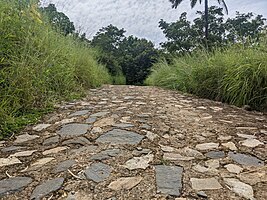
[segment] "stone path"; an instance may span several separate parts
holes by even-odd
[[[134,200],[138,199],[149,200],[193,200],[197,199],[230,200],[248,199],[267,200],[267,169],[266,165],[267,153],[267,117],[261,113],[247,111],[217,102],[201,99],[175,92],[152,87],[118,86],[106,86],[102,88],[90,90],[88,97],[81,101],[71,102],[60,105],[54,113],[48,115],[37,125],[29,126],[18,135],[6,141],[0,142],[0,199],[20,199],[101,200]]]

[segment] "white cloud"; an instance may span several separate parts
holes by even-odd
[[[88,37],[90,38],[102,27],[112,24],[120,28],[124,28],[127,32],[128,35],[134,35],[140,37],[144,37],[156,43],[158,43],[164,40],[164,36],[158,27],[158,23],[161,18],[168,22],[172,21],[176,21],[182,12],[188,12],[189,20],[194,17],[196,10],[202,10],[204,5],[199,5],[192,10],[190,6],[189,0],[185,0],[179,7],[177,10],[171,9],[171,4],[166,0],[90,0],[43,0],[44,4],[55,3],[59,11],[62,11],[75,23],[76,29],[80,29],[82,32],[86,32]],[[226,0],[230,12],[229,15],[233,17],[236,11],[245,12],[253,12],[258,14],[262,14],[267,17],[267,0],[256,0],[252,1],[248,0]],[[217,0],[210,0],[210,4],[217,5]]]

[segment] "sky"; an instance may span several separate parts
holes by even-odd
[[[204,10],[204,4],[198,5],[193,9],[190,8],[190,0],[184,0],[177,9],[172,9],[168,0],[42,0],[43,5],[46,5],[50,3],[54,3],[59,11],[63,12],[74,22],[76,29],[82,32],[86,32],[87,38],[91,39],[100,28],[113,24],[119,28],[123,28],[127,31],[126,35],[132,35],[150,40],[157,45],[165,40],[162,30],[158,26],[158,22],[162,19],[168,22],[175,22],[183,12],[188,12],[188,19],[194,19],[195,13],[198,10]],[[261,14],[267,19],[267,0],[225,0],[229,9],[229,17],[234,17],[237,10],[242,13],[252,12],[257,14]],[[210,5],[218,5],[217,0],[209,0]]]

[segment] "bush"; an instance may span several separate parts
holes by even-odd
[[[263,38],[262,42],[258,45],[247,47],[236,45],[230,47],[224,50],[218,49],[212,53],[201,51],[197,52],[192,55],[188,55],[174,58],[171,64],[166,63],[165,61],[157,63],[153,68],[153,72],[146,81],[147,84],[165,87],[195,94],[202,97],[229,103],[238,106],[250,105],[254,109],[263,111],[267,109],[267,63],[266,38]]]
[[[39,13],[37,5],[33,4],[21,3],[25,1],[4,0],[0,2],[0,96],[0,137],[18,130],[21,126],[35,121],[45,112],[51,108],[55,101],[77,98],[84,95],[84,89],[90,87],[97,87],[104,83],[109,83],[111,78],[107,70],[104,66],[98,64],[96,60],[96,52],[85,44],[75,39],[71,36],[66,37],[54,31],[51,27]]]

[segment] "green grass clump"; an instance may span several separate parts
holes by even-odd
[[[105,83],[110,83],[112,80],[106,68],[97,62],[97,52],[91,48],[86,44],[74,39],[72,36],[65,36],[55,31],[38,12],[38,8],[36,4],[23,3],[26,1],[4,0],[0,2],[0,102],[0,138],[19,130],[23,126],[29,123],[33,123],[40,118],[41,115],[51,110],[53,105],[56,101],[72,99],[82,97],[86,88],[95,87]]]
[[[152,73],[146,81],[147,85],[154,85],[182,91],[194,94],[201,97],[229,103],[238,106],[250,105],[254,110],[267,111],[267,60],[266,41],[264,37],[259,45],[251,47],[247,47],[236,45],[224,50],[219,50],[219,49],[212,53],[201,51],[181,57],[175,57],[170,64],[165,61],[161,61],[154,66]]]

